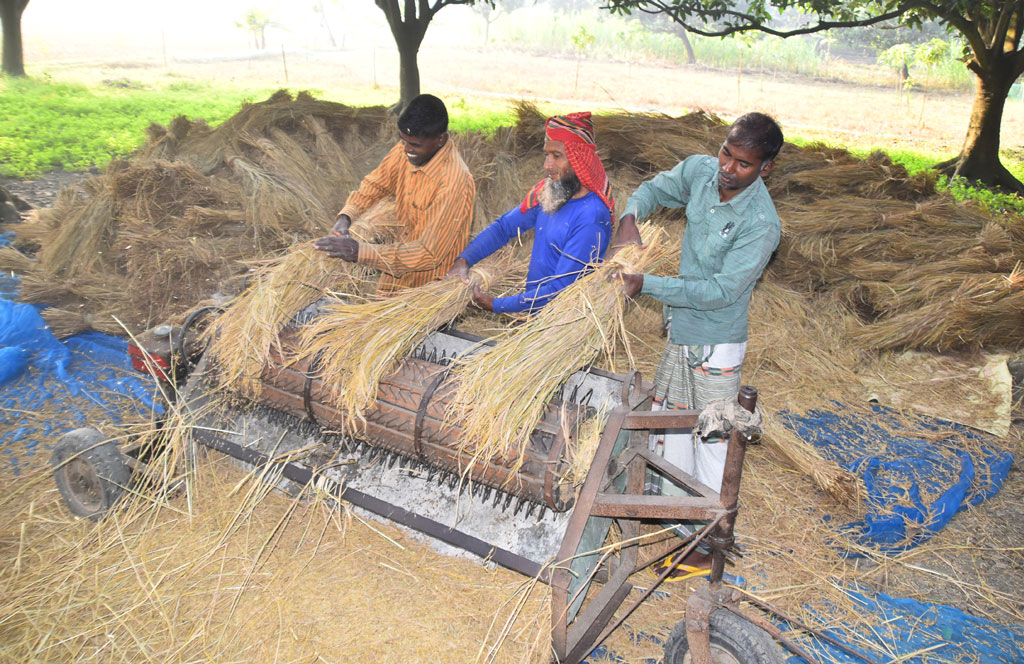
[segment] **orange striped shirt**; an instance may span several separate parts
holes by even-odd
[[[381,244],[359,243],[358,263],[380,270],[381,274],[377,289],[379,294],[390,294],[399,289],[419,286],[444,276],[468,242],[473,213],[475,182],[450,138],[424,166],[413,166],[408,160],[401,142],[392,148],[377,168],[363,179],[358,190],[350,194],[341,212],[354,220],[374,203],[388,196],[395,196],[397,218],[405,224],[398,242]]]

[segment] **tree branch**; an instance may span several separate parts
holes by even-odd
[[[1004,2],[997,19],[993,22],[994,28],[992,32],[989,47],[994,50],[998,49],[1003,52],[1006,35],[1013,12],[1011,9],[1011,5],[1016,3]]]

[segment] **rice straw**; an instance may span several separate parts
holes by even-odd
[[[251,396],[259,395],[262,371],[273,349],[280,351],[279,332],[301,310],[324,296],[328,290],[355,291],[361,283],[369,278],[371,271],[366,267],[329,257],[306,243],[302,243],[280,258],[259,268],[253,278],[253,283],[234,301],[211,329],[215,334],[210,350],[220,369],[222,381]],[[386,236],[395,228],[391,206],[377,206],[349,230],[359,240],[374,239],[377,219],[382,222],[381,229]]]
[[[353,304],[338,300],[302,332],[302,356],[310,357],[319,355],[321,374],[330,377],[331,396],[337,408],[344,411],[347,425],[354,428],[363,420],[363,412],[376,398],[379,382],[388,374],[432,332],[454,321],[471,304],[474,284],[479,284],[486,291],[523,279],[521,266],[515,266],[511,251],[503,251],[470,268],[470,284],[451,278],[434,281],[417,288],[403,290],[385,299]]]
[[[454,378],[459,382],[447,417],[463,428],[459,447],[473,457],[474,461],[501,457],[520,464],[530,435],[559,386],[575,371],[594,362],[602,350],[610,357],[621,341],[631,357],[623,319],[627,303],[618,274],[647,272],[671,254],[664,232],[644,223],[640,233],[648,240],[644,246],[629,245],[563,290],[532,319],[499,338],[496,345],[455,361]]]

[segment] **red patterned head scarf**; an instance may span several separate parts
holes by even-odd
[[[545,131],[547,139],[564,142],[567,158],[581,184],[589,190],[598,195],[611,212],[614,212],[614,202],[611,192],[610,183],[600,159],[597,155],[593,124],[590,112],[578,112],[566,115],[549,117],[546,122]],[[530,192],[520,206],[520,211],[524,212],[538,204],[539,194],[547,179],[538,183]]]

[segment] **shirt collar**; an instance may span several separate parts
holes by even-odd
[[[718,170],[716,166],[705,185],[711,190],[711,194],[715,200],[719,200],[719,205],[728,205],[734,208],[737,213],[743,213],[751,204],[755,196],[759,196],[759,192],[766,189],[763,178],[759,177],[752,183],[731,199],[725,202],[721,202],[718,187]]]

